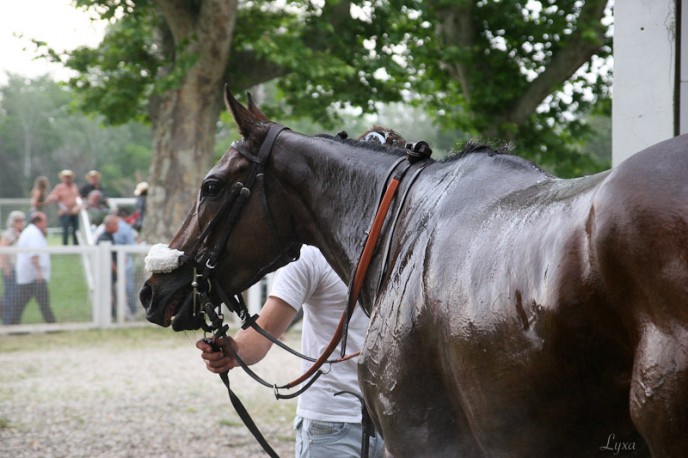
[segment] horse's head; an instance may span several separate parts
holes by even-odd
[[[152,273],[139,294],[149,321],[165,327],[171,324],[174,330],[199,329],[203,319],[196,312],[199,304],[194,304],[198,292],[204,293],[215,303],[224,302],[229,295],[238,294],[268,273],[286,264],[298,256],[300,245],[296,240],[292,216],[276,197],[269,201],[268,196],[279,197],[284,191],[277,180],[269,180],[269,159],[278,136],[284,127],[270,122],[249,97],[248,108],[243,107],[227,89],[225,101],[231,111],[243,137],[241,141],[236,142],[204,178],[197,198],[181,227],[168,246],[154,246],[146,260],[146,266]]]

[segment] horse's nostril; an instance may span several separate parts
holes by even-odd
[[[141,289],[139,293],[139,299],[141,303],[146,310],[149,308],[151,302],[152,296],[152,287],[146,282]]]

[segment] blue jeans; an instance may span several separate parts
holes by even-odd
[[[294,422],[296,434],[295,458],[343,458],[347,457],[356,458],[361,457],[362,433],[362,427],[360,423],[326,422],[311,420],[296,415]],[[384,445],[381,437],[377,435],[369,439],[369,458],[382,458],[384,454]]]
[[[16,275],[13,267],[10,275],[6,275],[3,270],[3,282],[4,288],[3,305],[4,305],[2,321],[5,324],[10,324],[14,311],[15,305],[18,299],[18,287],[16,283]]]

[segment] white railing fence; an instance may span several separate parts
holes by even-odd
[[[48,284],[51,300],[51,306],[57,319],[56,323],[44,323],[34,298],[27,305],[20,324],[12,325],[0,324],[0,335],[4,334],[128,326],[140,326],[147,323],[144,311],[138,300],[138,292],[148,275],[143,267],[143,261],[149,249],[149,245],[115,245],[105,243],[94,246],[53,246],[39,250],[31,248],[31,252],[43,251],[51,254],[51,278]],[[244,293],[250,313],[258,313],[266,297],[271,279],[270,275]],[[0,254],[14,255],[27,249],[12,247],[0,247]],[[113,252],[117,258],[117,281],[113,283],[111,266]]]

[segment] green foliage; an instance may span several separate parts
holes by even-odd
[[[132,121],[120,126],[104,128],[102,118],[89,117],[72,111],[71,104],[73,97],[70,90],[44,77],[31,80],[11,74],[8,83],[0,89],[0,159],[5,165],[0,170],[0,195],[4,197],[27,197],[37,175],[47,175],[52,185],[56,184],[58,171],[68,167],[76,172],[78,184],[82,184],[84,174],[91,169],[99,169],[103,174],[103,183],[110,196],[131,196],[136,182],[147,177],[151,154],[151,132],[149,127]]]
[[[610,75],[591,64],[601,62],[611,55],[611,38],[605,34],[606,27],[596,18],[582,11],[586,5],[601,2],[570,0],[533,2],[536,6],[528,10],[522,1],[502,1],[426,2],[390,1],[403,14],[404,8],[415,13],[406,15],[401,27],[391,29],[395,32],[383,35],[388,47],[402,42],[407,45],[405,57],[409,67],[404,69],[414,78],[414,89],[442,126],[457,128],[472,136],[508,139],[515,145],[517,154],[530,158],[558,176],[576,176],[601,170],[609,164],[583,153],[580,147],[593,133],[586,121],[597,105],[609,99]],[[549,78],[547,72],[550,67],[562,65],[556,61],[558,56],[580,46],[583,41],[594,42],[595,53],[573,77],[553,79],[546,98],[522,121],[513,121],[511,116],[536,78]],[[452,28],[443,19],[452,14],[468,16],[468,23],[476,32],[464,38],[466,45],[452,43],[447,37],[451,33],[437,34],[437,27],[422,27],[425,23],[442,24],[445,29]],[[455,23],[454,33],[464,33],[460,26]]]
[[[63,59],[65,66],[77,72],[77,76],[70,79],[69,84],[80,96],[79,107],[86,112],[104,115],[107,122],[113,124],[122,124],[131,119],[150,121],[147,109],[147,99],[152,96],[153,83],[159,75],[160,58],[155,51],[156,47],[151,38],[157,21],[154,15],[130,14],[124,16],[110,28],[99,48],[80,47],[72,51],[67,59]],[[159,80],[165,89],[170,87],[169,77]],[[105,18],[114,13],[109,9],[105,12]],[[79,2],[85,4],[89,2]]]
[[[406,0],[313,2],[305,0],[283,2],[259,1],[240,2],[227,72],[234,88],[246,88],[278,77],[276,97],[261,107],[272,117],[310,117],[329,129],[341,124],[342,108],[357,107],[364,113],[375,113],[380,103],[400,102],[425,108],[445,130],[460,131],[462,137],[503,138],[515,143],[517,151],[563,177],[592,172],[607,166],[580,149],[592,132],[586,121],[597,105],[609,99],[610,72],[600,72],[600,65],[611,53],[611,39],[599,12],[606,0],[543,0],[531,2],[520,0]],[[93,9],[113,24],[98,49],[80,49],[57,57],[80,74],[70,81],[83,109],[104,114],[107,122],[118,124],[130,119],[150,119],[158,94],[174,89],[196,63],[195,34],[175,34],[158,9],[162,2],[113,0],[78,0],[78,7]],[[575,61],[584,66],[577,72],[565,68],[561,61]],[[530,92],[534,81],[545,81],[545,88]],[[203,1],[185,3],[199,9]]]

